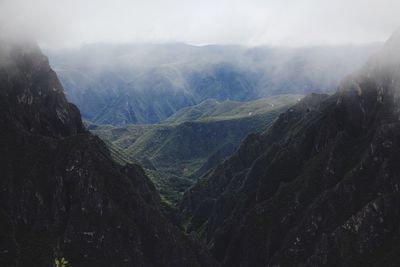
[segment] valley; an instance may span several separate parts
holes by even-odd
[[[392,31],[399,22],[400,2],[368,1],[364,3],[348,1],[154,1],[48,1],[2,0],[0,4],[0,267],[307,267],[400,266],[400,30]]]
[[[49,50],[50,62],[60,78],[68,99],[79,107],[90,131],[104,140],[110,149],[113,157],[118,163],[135,162],[141,164],[160,192],[165,205],[175,206],[185,192],[195,181],[233,153],[247,135],[265,130],[281,113],[305,94],[312,92],[332,93],[340,79],[359,68],[382,44],[376,43],[354,46],[324,46],[305,48],[286,48],[226,46],[195,46],[179,43],[165,44],[130,44],[122,45],[92,44],[70,50]]]
[[[118,155],[123,155],[131,160],[139,162],[145,169],[167,202],[174,205],[179,201],[184,191],[194,183],[197,179],[210,170],[219,162],[233,153],[241,142],[248,134],[264,130],[277,118],[279,114],[293,104],[301,99],[301,95],[283,95],[247,102],[207,100],[195,106],[184,108],[163,122],[153,125],[129,125],[116,127],[108,125],[88,125],[91,132],[103,139],[112,148],[119,151]]]

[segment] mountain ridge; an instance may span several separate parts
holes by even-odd
[[[396,266],[400,261],[397,253],[400,249],[400,233],[395,226],[399,218],[399,199],[398,184],[400,180],[400,174],[397,162],[400,156],[398,139],[400,134],[398,93],[400,82],[398,48],[400,44],[396,36],[389,39],[384,48],[357,73],[346,78],[340,86],[336,94],[329,96],[308,96],[280,116],[278,120],[264,133],[251,135],[245,140],[235,154],[217,167],[186,192],[180,205],[186,229],[205,241],[215,257],[225,266],[382,266],[386,264]]]
[[[55,261],[64,258],[74,266],[218,266],[207,252],[169,222],[161,212],[159,195],[141,167],[133,164],[122,167],[112,160],[108,149],[101,140],[84,129],[78,109],[66,101],[61,84],[50,67],[46,58],[35,44],[30,43],[12,42],[0,40],[0,121],[2,128],[0,132],[1,175],[0,184],[0,265],[5,266],[53,266]]]

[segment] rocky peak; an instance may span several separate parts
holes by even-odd
[[[367,132],[376,123],[391,121],[396,121],[400,115],[400,31],[396,31],[388,40],[381,51],[374,55],[360,71],[349,76],[340,84],[337,96],[338,96],[336,109],[337,113],[337,118],[342,118],[337,122],[349,132],[352,136]]]
[[[32,133],[50,136],[67,136],[84,132],[84,128],[81,121],[78,109],[73,105],[68,103],[64,95],[62,87],[56,75],[49,65],[48,60],[41,52],[38,46],[28,41],[6,40],[0,40],[0,108],[2,112],[2,117],[8,116],[13,119],[9,121],[16,127],[22,130]]]

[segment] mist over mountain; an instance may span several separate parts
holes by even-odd
[[[113,160],[113,155],[102,141],[85,129],[76,106],[67,102],[60,82],[39,48],[31,43],[0,42],[0,116],[1,130],[0,229],[0,264],[6,266],[32,265],[37,266],[52,266],[57,259],[65,258],[76,266],[299,266],[395,266],[399,264],[400,234],[398,226],[400,201],[399,189],[400,83],[400,32],[398,32],[360,70],[344,79],[334,95],[311,93],[281,114],[265,132],[249,134],[230,158],[212,166],[185,194],[173,216],[165,212],[158,192],[141,167],[136,164],[120,165]],[[241,124],[249,110],[258,111],[266,109],[262,101],[244,103],[228,101],[208,100],[199,105],[181,110],[167,120],[172,130],[162,146],[153,149],[147,145],[131,148],[136,154],[154,154],[159,166],[169,163],[156,156],[164,150],[163,157],[180,159],[205,147],[200,141],[186,142],[183,137],[194,137],[202,131],[199,125],[208,127],[222,121],[242,130],[258,131],[254,121]],[[127,135],[132,138],[143,136],[142,130]],[[211,138],[220,127],[205,134]],[[182,127],[194,132],[182,135]],[[266,127],[273,120],[265,120]]]
[[[400,29],[392,33],[400,24],[400,0],[201,0],[0,0],[0,267],[355,267],[400,267]]]
[[[207,99],[246,101],[281,94],[304,94],[312,92],[332,92],[342,78],[359,68],[382,45],[378,43],[365,45],[341,46],[324,46],[305,48],[274,48],[265,46],[251,48],[239,46],[223,46],[219,45],[201,46],[194,46],[178,43],[168,44],[128,44],[124,45],[96,44],[88,45],[73,49],[50,50],[46,51],[52,65],[64,86],[67,98],[80,108],[83,118],[94,123],[119,125],[130,124],[156,123],[164,120],[183,107],[195,105]]]

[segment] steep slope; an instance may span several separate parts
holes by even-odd
[[[134,44],[118,45],[92,44],[76,49],[49,51],[51,64],[59,76],[69,100],[80,108],[83,118],[97,124],[111,124],[115,125],[156,123],[164,120],[182,108],[198,104],[207,99],[246,101],[282,94],[306,94],[312,92],[324,92],[333,91],[344,75],[359,68],[381,45],[377,44],[354,46],[343,46],[300,48],[286,48],[226,46],[193,46],[182,44]]]
[[[64,257],[69,261],[71,266],[211,266],[215,264],[211,258],[163,217],[159,207],[159,197],[152,184],[138,165],[120,166],[112,161],[108,150],[102,141],[85,130],[82,124],[78,109],[66,101],[60,84],[55,73],[51,69],[46,58],[34,44],[20,40],[0,40],[0,171],[0,266],[54,266],[54,260]]]
[[[186,193],[180,206],[187,230],[195,232],[203,239],[223,266],[399,266],[400,232],[398,225],[400,215],[399,170],[400,150],[399,96],[400,88],[400,31],[387,42],[382,51],[376,56],[357,74],[344,80],[336,94],[332,96],[310,95],[281,115],[277,121],[264,133],[250,135],[233,156],[204,177]]]
[[[299,100],[302,96],[294,95],[284,95],[248,102],[243,102],[207,100],[198,105],[183,109],[161,124],[157,125],[131,125],[118,127],[106,126],[93,127],[92,132],[108,142],[113,147],[119,147],[123,155],[127,155],[131,158],[137,159],[142,164],[165,198],[174,204],[178,201],[183,193],[196,179],[216,165],[219,161],[232,154],[240,143],[248,134],[264,130],[285,108]]]

